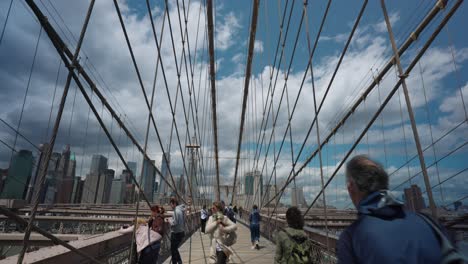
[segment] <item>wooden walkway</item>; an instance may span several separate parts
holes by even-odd
[[[229,263],[242,263],[269,264],[274,263],[275,245],[271,242],[262,237],[260,240],[260,250],[251,249],[250,234],[249,228],[238,222],[237,236],[238,234],[237,243],[232,248],[234,253]],[[198,263],[202,264],[214,262],[210,260],[210,242],[209,235],[205,235],[198,231],[197,230],[190,239],[185,242],[179,249],[182,259],[184,263]],[[170,263],[170,257],[164,262],[165,263]],[[203,248],[200,237],[202,237],[203,243]]]

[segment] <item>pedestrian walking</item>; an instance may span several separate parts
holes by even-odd
[[[205,233],[205,229],[206,223],[208,219],[208,211],[206,209],[206,205],[203,205],[203,207],[201,211],[201,217],[200,215],[201,221],[201,232],[204,233]]]
[[[253,205],[253,209],[249,217],[250,229],[251,237],[252,249],[256,249],[259,250],[260,248],[259,244],[260,232],[260,224],[261,218],[260,214],[258,210],[258,206],[257,205]]]
[[[358,212],[358,219],[340,235],[337,247],[338,263],[429,263],[463,263],[462,258],[441,230],[440,226],[426,216],[404,210],[403,204],[395,199],[388,190],[389,180],[388,175],[380,164],[363,155],[352,158],[346,165],[346,173],[347,189],[350,197]],[[452,262],[448,260],[457,260]]]
[[[286,219],[288,226],[283,230],[278,232],[276,236],[276,246],[275,263],[288,264],[294,264],[305,263],[309,264],[314,263],[320,263],[321,258],[319,251],[313,249],[312,243],[303,229],[304,221],[301,211],[296,207],[290,207],[286,213]]]
[[[237,222],[235,213],[233,209],[232,204],[230,204],[225,210],[225,214],[231,221],[235,223]]]
[[[170,227],[171,227],[171,235],[170,239],[171,245],[170,247],[171,251],[171,260],[173,264],[177,264],[182,263],[182,260],[178,249],[182,242],[185,236],[185,205],[181,204],[179,205],[177,198],[171,198],[170,205],[173,210],[173,216]]]
[[[210,234],[211,242],[210,252],[212,257],[212,262],[219,264],[225,264],[229,258],[232,253],[230,248],[236,241],[237,236],[235,232],[237,229],[237,225],[234,223],[227,217],[222,214],[223,210],[222,206],[220,202],[215,202],[212,207],[213,215],[209,217],[205,230],[207,234]]]

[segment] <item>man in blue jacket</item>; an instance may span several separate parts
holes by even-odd
[[[356,156],[347,163],[346,168],[347,189],[353,203],[358,211],[358,218],[354,223],[341,233],[337,247],[338,263],[378,263],[382,264],[389,263],[440,263],[442,257],[439,243],[436,236],[430,226],[417,214],[403,210],[403,204],[395,200],[388,191],[388,175],[380,164],[371,160],[365,156]]]

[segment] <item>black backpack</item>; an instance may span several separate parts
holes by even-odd
[[[438,240],[440,244],[442,257],[441,264],[459,264],[468,263],[467,258],[462,255],[453,245],[441,230],[439,226],[429,217],[423,214],[419,213],[418,215],[431,227]]]

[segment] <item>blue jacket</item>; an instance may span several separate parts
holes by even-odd
[[[423,263],[427,264],[436,263],[440,263],[442,257],[439,243],[432,229],[422,218],[415,214],[403,210],[403,205],[397,201],[386,191],[372,193],[362,200],[358,206],[358,219],[341,234],[338,242],[337,249],[338,263],[377,263],[381,264],[390,263]]]
[[[259,214],[258,210],[256,210],[254,209],[251,213],[249,217],[250,224],[258,224],[256,225],[260,224],[261,218],[260,214]]]

